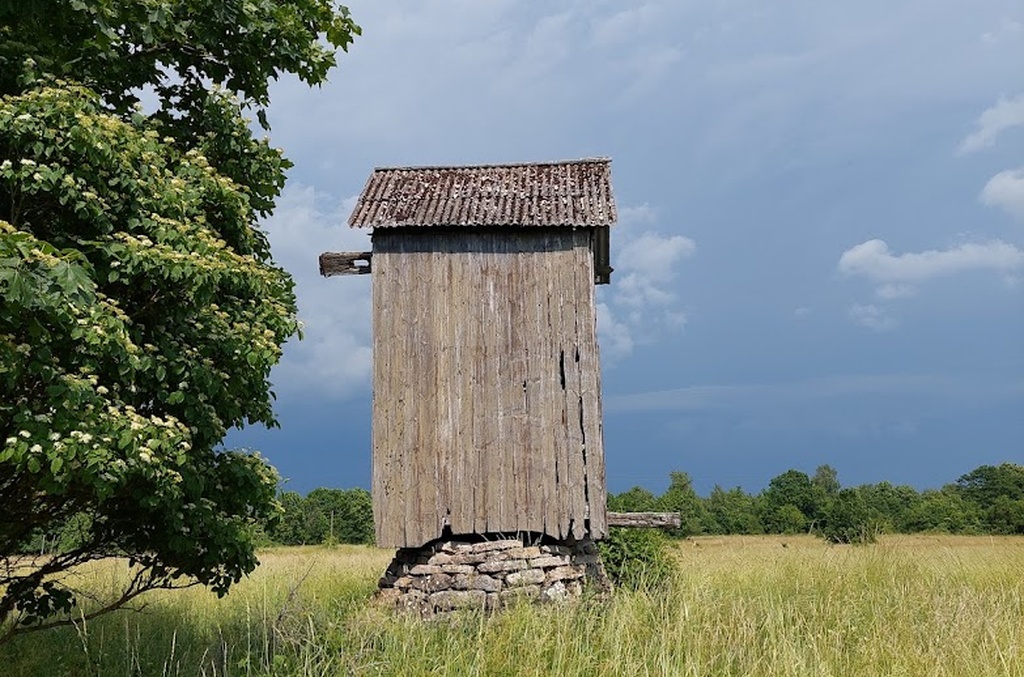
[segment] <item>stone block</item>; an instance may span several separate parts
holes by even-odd
[[[596,553],[592,554],[588,554],[578,555],[573,558],[574,563],[581,564],[596,564],[600,563],[600,555]]]
[[[397,599],[396,608],[400,611],[406,611],[419,613],[423,612],[427,602],[428,596],[422,592],[413,590],[403,594]]]
[[[541,588],[539,585],[528,585],[520,587],[507,589],[499,593],[499,598],[502,604],[509,604],[521,601],[534,600],[540,596]]]
[[[472,577],[469,588],[483,590],[489,593],[498,592],[504,588],[503,582],[499,579],[486,575],[480,574]]]
[[[450,575],[461,574],[471,574],[475,572],[475,567],[467,564],[444,564],[440,566],[442,572]]]
[[[501,580],[487,575],[486,574],[464,574],[456,575],[453,580],[453,588],[458,589],[469,589],[482,590],[488,592],[498,592],[503,588],[503,584]]]
[[[436,610],[440,610],[444,611],[463,608],[483,608],[486,603],[487,593],[481,590],[446,590],[431,594],[428,601],[431,606]]]
[[[398,602],[404,593],[396,588],[382,588],[377,591],[373,598],[375,602],[392,608],[396,607]]]
[[[506,571],[515,571],[524,569],[528,566],[525,560],[517,559],[513,560],[507,560],[487,561],[478,565],[477,570],[483,573],[492,573]]]
[[[522,543],[518,540],[511,539],[509,540],[487,541],[472,545],[471,552],[480,553],[498,551],[508,550],[522,547]]]
[[[419,564],[412,567],[409,573],[414,576],[422,576],[441,573],[442,572],[441,567],[429,564]]]
[[[446,574],[438,573],[422,577],[415,577],[412,583],[412,587],[418,590],[431,593],[452,588],[452,577]]]
[[[506,577],[506,583],[511,587],[517,587],[538,584],[545,582],[545,575],[543,571],[538,569],[526,569],[526,570],[509,573]]]
[[[428,559],[427,564],[432,565],[441,565],[450,563],[453,561],[454,555],[443,552],[439,552],[434,554]]]
[[[548,582],[571,580],[576,580],[585,576],[585,569],[581,566],[575,566],[570,565],[552,569],[547,572],[545,580]]]
[[[542,553],[554,555],[563,555],[567,556],[572,554],[573,549],[569,547],[561,545],[541,545],[540,549]]]
[[[569,592],[565,584],[561,581],[557,581],[542,589],[540,595],[540,600],[548,602],[558,602],[566,600],[569,596]]]
[[[535,558],[529,561],[529,566],[536,568],[548,568],[569,565],[571,560],[569,556],[561,556],[547,555],[547,556]]]
[[[515,558],[528,559],[540,557],[542,554],[539,547],[535,546],[531,546],[527,547],[520,547],[507,550],[507,556],[510,558]]]

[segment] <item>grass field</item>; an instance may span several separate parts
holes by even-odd
[[[681,675],[946,676],[1024,675],[1024,538],[891,536],[870,547],[829,546],[813,537],[772,537],[702,538],[678,544],[679,573],[666,588],[650,592],[617,591],[609,600],[592,599],[561,607],[521,607],[488,617],[474,614],[430,623],[388,615],[367,601],[391,553],[357,547],[276,549],[262,553],[263,566],[222,600],[200,589],[154,594],[143,611],[115,614],[75,628],[23,637],[0,650],[0,675],[99,675]],[[105,564],[86,573],[88,585],[98,589],[114,583],[124,567]]]

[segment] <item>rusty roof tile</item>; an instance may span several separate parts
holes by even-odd
[[[610,158],[589,158],[570,161],[497,165],[376,168],[371,175],[349,220],[351,227],[374,228],[424,226],[611,226],[617,219],[610,178]]]

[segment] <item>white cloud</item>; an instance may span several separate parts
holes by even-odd
[[[623,227],[635,227],[645,224],[654,224],[657,220],[657,212],[648,204],[645,203],[640,205],[635,205],[618,206],[618,226]]]
[[[995,30],[986,32],[981,37],[982,42],[991,45],[996,45],[1006,40],[1017,40],[1024,31],[1024,24],[1006,17],[1002,17],[999,21],[999,25]]]
[[[615,13],[609,16],[597,16],[592,20],[591,39],[596,43],[603,46],[633,42],[638,35],[645,35],[651,32],[656,32],[660,22],[664,21],[666,14],[665,7],[653,2],[646,2],[638,7],[634,6]]]
[[[318,275],[318,255],[324,251],[365,251],[371,248],[366,233],[350,229],[346,222],[355,198],[340,200],[319,193],[310,187],[292,183],[285,189],[274,214],[263,226],[268,232],[276,262],[295,277],[300,319],[303,323],[304,340],[287,343],[282,361],[273,373],[272,380],[279,395],[294,392],[320,391],[336,395],[345,395],[367,386],[371,367],[370,312],[369,276],[324,279]]]
[[[981,243],[967,243],[945,250],[934,250],[896,255],[891,253],[885,241],[878,239],[872,239],[849,249],[841,255],[838,265],[839,272],[850,275],[859,275],[879,284],[879,295],[889,298],[908,295],[910,284],[971,270],[991,270],[1007,273],[1024,267],[1024,251],[1010,244],[997,240]]]
[[[879,286],[876,290],[876,293],[879,298],[890,300],[894,299],[911,297],[916,293],[912,286],[905,284],[898,284],[888,283]]]
[[[652,230],[633,232],[639,226],[652,224],[657,220],[655,212],[647,205],[633,207],[624,207],[619,210],[619,224],[613,228],[612,263],[615,270],[610,287],[599,290],[598,325],[603,350],[612,357],[628,355],[637,344],[650,343],[666,332],[678,331],[685,326],[686,317],[673,290],[673,283],[681,261],[693,255],[697,244],[691,239],[681,235],[664,236]]]
[[[1001,208],[1011,215],[1024,221],[1024,167],[1016,169],[1002,171],[991,178],[981,192],[980,199],[984,204]]]
[[[873,304],[858,304],[854,303],[848,310],[848,315],[855,323],[878,332],[885,331],[894,328],[897,324],[895,319],[888,315],[884,309]]]
[[[611,356],[629,355],[634,347],[634,340],[629,326],[617,319],[607,303],[597,303],[597,314],[600,345],[603,352]]]
[[[654,232],[644,232],[622,245],[618,261],[620,274],[615,295],[617,304],[636,309],[670,305],[676,298],[669,288],[669,284],[675,275],[678,262],[693,255],[697,247],[693,240],[681,235],[663,236]]]
[[[808,138],[808,153],[825,145],[863,147],[864,134],[876,139],[880,120],[907,120],[957,101],[987,101],[1016,77],[1014,44],[981,47],[976,36],[995,29],[1004,11],[931,0],[909,0],[890,6],[814,2],[769,3],[753,0],[723,3],[662,0],[551,3],[540,0],[395,0],[387,3],[353,0],[347,3],[365,31],[341,57],[331,86],[313,92],[289,78],[274,85],[274,140],[293,156],[316,156],[318,163],[298,168],[307,184],[330,180],[333,191],[347,171],[360,186],[366,170],[375,165],[556,159],[610,153],[622,158],[641,155],[644,149],[685,152],[678,164],[703,166],[717,159],[733,173],[761,170],[762,161],[776,167],[780,142],[795,137]],[[648,133],[671,137],[654,144],[636,143]],[[918,30],[922,13],[929,15],[929,31]]]
[[[861,276],[876,284],[875,295],[884,302],[907,298],[916,295],[918,285],[928,280],[974,270],[987,270],[1000,273],[1006,288],[1011,289],[1015,286],[1008,280],[1015,279],[1013,272],[1024,269],[1024,250],[998,240],[981,243],[967,243],[945,250],[932,250],[894,255],[884,240],[872,239],[847,250],[839,257],[838,270],[843,274]],[[848,317],[857,324],[875,331],[887,331],[898,324],[885,305],[853,303],[847,311]]]
[[[1010,99],[1002,98],[993,106],[984,111],[978,118],[975,131],[962,140],[958,148],[958,154],[966,154],[992,146],[999,134],[1014,127],[1024,125],[1024,94],[1020,94]]]

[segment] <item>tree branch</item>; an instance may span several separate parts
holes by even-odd
[[[199,585],[198,581],[194,580],[183,584],[176,584],[166,579],[161,580],[150,576],[148,580],[144,580],[146,570],[141,570],[133,577],[132,581],[118,598],[89,613],[82,613],[77,617],[70,617],[50,621],[31,626],[19,627],[17,620],[10,621],[10,628],[4,632],[0,634],[0,647],[17,636],[89,621],[97,617],[126,607],[129,602],[146,592],[158,589],[185,589]],[[144,604],[136,608],[128,608],[139,613],[145,608]]]

